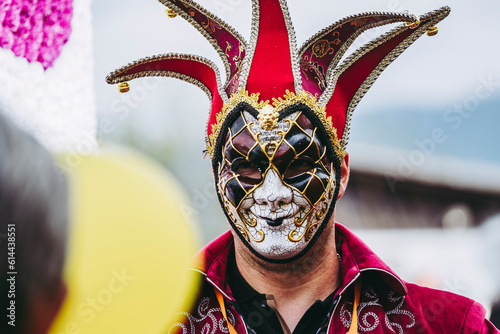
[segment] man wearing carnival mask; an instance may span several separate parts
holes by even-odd
[[[253,0],[252,35],[248,44],[233,28],[191,0],[159,0],[166,5],[169,16],[180,15],[196,27],[211,43],[222,57],[228,80],[222,86],[216,65],[206,59],[192,55],[166,54],[139,60],[115,71],[106,78],[109,84],[119,84],[119,91],[128,92],[128,80],[146,76],[171,76],[196,84],[206,92],[212,103],[207,129],[206,145],[211,159],[219,199],[231,228],[200,251],[195,269],[205,277],[195,305],[170,329],[170,333],[421,333],[499,333],[485,318],[485,309],[479,304],[464,297],[404,282],[359,239],[344,226],[334,222],[336,200],[343,195],[349,178],[349,156],[346,150],[352,113],[360,100],[381,72],[422,34],[432,36],[437,33],[436,24],[447,16],[450,10],[445,7],[419,17],[403,13],[370,12],[345,18],[314,35],[298,50],[295,45],[295,36],[285,0]],[[356,38],[367,29],[397,22],[402,23],[389,32],[361,47],[339,64],[341,57]]]

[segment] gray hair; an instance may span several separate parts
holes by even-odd
[[[67,234],[68,212],[67,184],[64,176],[56,167],[49,153],[31,136],[19,129],[0,112],[0,249],[1,253],[0,272],[1,281],[0,286],[1,300],[6,300],[10,285],[7,281],[8,272],[17,271],[15,285],[16,329],[6,325],[8,318],[2,317],[0,329],[4,326],[19,333],[23,332],[22,327],[29,321],[30,309],[35,295],[41,295],[49,299],[61,285]],[[15,266],[14,270],[8,266],[7,231],[8,224],[13,224],[15,228]],[[2,306],[3,314],[7,310]]]

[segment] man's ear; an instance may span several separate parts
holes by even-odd
[[[345,150],[345,155],[343,160],[341,163],[341,176],[339,188],[339,191],[337,199],[341,198],[345,192],[348,182],[350,173],[349,164],[349,153]]]

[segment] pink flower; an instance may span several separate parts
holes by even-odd
[[[73,13],[72,0],[2,0],[0,6],[0,47],[12,50],[17,57],[24,57],[30,62],[35,60],[40,62],[45,69],[52,66],[61,53],[62,48],[69,38],[71,31],[71,21]]]
[[[10,30],[4,29],[2,31],[2,36],[0,36],[0,47],[5,48],[11,49],[14,43],[14,37],[13,33]]]
[[[25,54],[26,48],[26,44],[22,39],[18,38],[16,40],[15,38],[12,48],[12,50],[17,57],[23,57]]]

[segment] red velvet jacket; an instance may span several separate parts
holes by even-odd
[[[352,314],[354,294],[354,281],[362,277],[362,290],[358,308],[358,331],[362,333],[500,333],[485,317],[485,309],[478,303],[470,299],[451,293],[423,287],[403,281],[384,263],[357,237],[342,225],[336,223],[336,242],[341,254],[342,264],[341,271],[342,283],[334,300],[338,301],[333,312],[327,333],[346,333],[350,325]],[[170,333],[228,333],[227,325],[214,292],[214,288],[220,291],[227,300],[233,300],[232,294],[226,282],[226,270],[228,254],[233,248],[233,240],[230,232],[226,232],[208,245],[199,254],[200,264],[195,270],[206,276],[196,303],[191,312],[183,313],[184,319],[171,328]],[[228,319],[239,333],[254,333],[237,312],[226,302],[226,310]],[[256,318],[248,321],[260,321]]]

